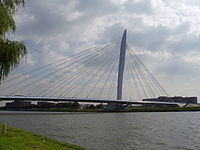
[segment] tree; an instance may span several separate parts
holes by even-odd
[[[25,4],[25,0],[0,0],[0,81],[4,79],[7,77],[10,71],[19,64],[21,59],[27,54],[27,50],[25,45],[23,41],[18,42],[18,41],[9,40],[6,36],[7,33],[11,33],[14,34],[16,29],[15,20],[14,22],[13,16],[17,13],[18,9],[21,5],[23,8]]]
[[[80,104],[76,101],[72,104],[72,108],[75,109],[79,109],[80,108]]]

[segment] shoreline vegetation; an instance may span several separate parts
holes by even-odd
[[[7,111],[32,111],[55,112],[172,112],[189,111],[200,111],[200,107],[136,107],[134,108],[129,108],[121,110],[102,109],[79,109],[61,108],[30,108],[12,109],[2,109],[0,110]]]
[[[78,102],[62,103],[39,102],[36,104],[31,104],[31,102],[21,101],[13,101],[15,102],[6,103],[6,105],[2,107],[0,107],[0,110],[7,111],[35,111],[54,112],[169,112],[176,111],[174,112],[183,111],[200,111],[200,104],[187,104],[182,107],[180,107],[177,105],[160,105],[162,104],[155,105],[149,104],[142,106],[144,105],[125,105],[119,108],[122,108],[120,109],[113,109],[109,108],[106,104],[101,103],[96,105],[92,104],[79,104]]]
[[[5,133],[5,130],[3,128],[3,124],[0,124],[0,150],[87,150],[85,149],[75,145],[57,141],[44,136],[36,135],[38,134],[33,134],[29,132],[16,128],[9,126],[8,125]]]

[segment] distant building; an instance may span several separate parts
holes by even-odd
[[[36,104],[40,107],[46,107],[44,108],[48,107],[47,108],[51,107],[55,107],[57,105],[55,103],[43,102],[39,102]]]
[[[154,98],[144,99],[141,101],[149,101],[164,102],[173,102],[182,103],[193,104],[197,104],[197,97],[183,97],[179,96],[171,97],[161,96],[157,98]]]
[[[87,108],[91,105],[89,104],[80,104],[80,109],[82,110]]]
[[[31,104],[31,102],[29,102],[21,100],[16,100],[13,102],[6,103],[6,108],[14,108],[21,107],[30,106]]]

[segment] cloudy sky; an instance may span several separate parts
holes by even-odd
[[[32,0],[26,2],[26,7],[20,10],[18,14],[15,18],[17,25],[17,31],[15,37],[18,40],[24,40],[29,50],[29,55],[26,61],[21,64],[15,71],[23,72],[36,68],[41,65],[47,64],[75,52],[84,47],[88,47],[97,43],[109,41],[118,37],[122,36],[123,30],[127,28],[127,42],[166,89],[171,96],[179,95],[186,96],[196,96],[200,97],[200,90],[199,86],[200,80],[200,18],[200,1],[194,0],[142,0],[41,0]]]

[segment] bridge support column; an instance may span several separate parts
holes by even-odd
[[[117,100],[122,100],[122,96],[123,80],[124,67],[125,63],[126,49],[126,29],[123,34],[122,41],[121,39],[120,53],[119,64],[118,75],[117,90]],[[109,109],[122,109],[125,108],[121,105],[123,104],[115,103],[109,103],[108,106]]]
[[[117,92],[117,100],[121,100],[122,98],[122,93],[123,83],[123,79],[124,67],[125,63],[126,47],[126,29],[123,34],[122,41],[121,40],[120,55],[119,62],[118,77]]]

